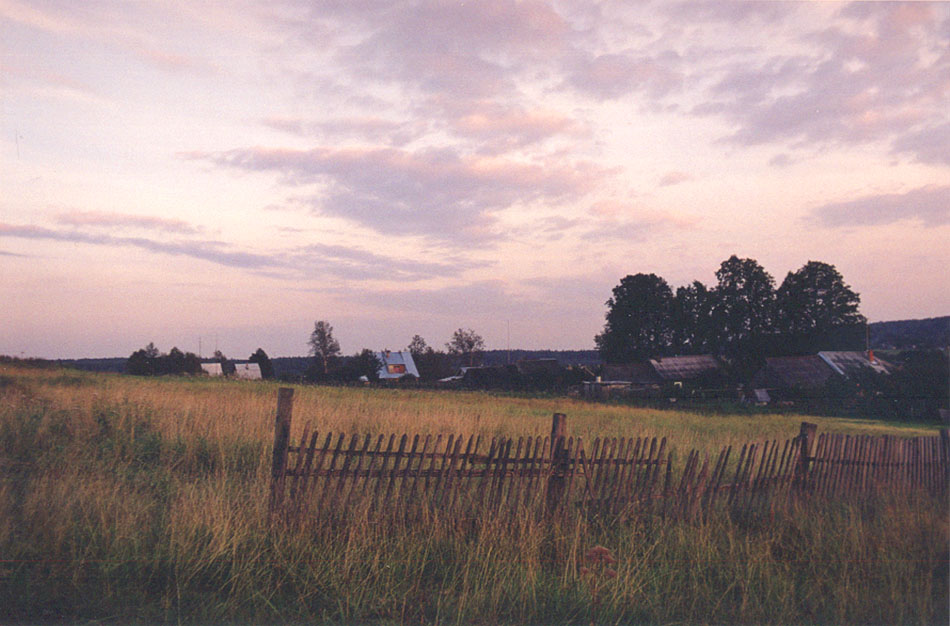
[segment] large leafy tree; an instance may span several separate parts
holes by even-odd
[[[412,338],[407,347],[408,351],[415,357],[426,352],[429,348],[425,340],[420,335],[416,334]]]
[[[714,302],[713,295],[703,283],[695,281],[690,285],[677,288],[672,304],[671,320],[672,324],[672,347],[675,352],[682,354],[701,354],[709,351],[715,338],[715,334],[711,319],[712,310]]]
[[[613,295],[606,303],[608,309],[604,331],[594,339],[602,357],[606,362],[617,363],[628,362],[666,354],[670,348],[672,331],[671,323],[672,291],[664,279],[654,274],[638,274],[625,276],[613,290]]]
[[[270,379],[274,377],[273,365],[269,357],[262,348],[258,348],[249,358],[249,362],[256,363],[258,364],[261,372],[261,377],[264,379]]]
[[[327,321],[321,320],[315,322],[314,329],[311,334],[308,343],[310,347],[310,354],[321,367],[323,376],[329,373],[329,362],[340,355],[340,344],[333,336],[333,328]]]
[[[160,352],[153,343],[149,343],[146,347],[135,352],[130,356],[126,364],[126,369],[128,373],[136,375],[161,375],[166,374],[173,375],[201,373],[201,362],[198,356],[190,352],[183,352],[174,346],[167,355]]]
[[[786,351],[808,352],[817,349],[861,349],[864,327],[868,320],[859,312],[860,296],[847,285],[835,266],[817,261],[810,261],[797,271],[788,273],[776,294],[776,326],[785,339]]]
[[[362,377],[371,382],[377,382],[379,379],[379,371],[384,366],[382,362],[374,351],[370,349],[365,348],[358,353],[344,360],[344,364],[341,370],[337,373],[344,382],[356,382]]]
[[[451,340],[446,344],[446,348],[449,354],[462,357],[462,361],[467,363],[470,366],[474,365],[476,361],[480,359],[482,351],[485,349],[485,343],[482,337],[473,330],[459,328],[454,332]]]
[[[718,283],[714,291],[714,303],[712,309],[712,318],[715,325],[717,336],[716,344],[722,354],[739,359],[761,353],[764,344],[774,331],[774,280],[756,260],[747,258],[741,259],[734,255],[722,263],[716,274]]]

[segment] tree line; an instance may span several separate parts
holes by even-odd
[[[812,260],[796,271],[789,272],[778,289],[773,278],[755,259],[733,256],[722,262],[716,273],[717,284],[709,288],[698,280],[674,290],[658,275],[640,273],[623,277],[606,303],[608,308],[604,330],[594,338],[602,359],[609,363],[624,363],[664,356],[713,353],[723,356],[741,370],[753,369],[764,356],[807,354],[823,350],[854,350],[863,348],[867,321],[859,311],[860,296],[850,288],[834,265]]]
[[[333,326],[326,320],[315,321],[308,343],[313,362],[304,375],[305,379],[312,382],[353,382],[363,379],[374,382],[379,379],[378,373],[383,365],[375,351],[365,348],[351,356],[343,357],[338,340],[333,336]],[[405,350],[411,353],[419,374],[419,380],[430,382],[455,374],[460,366],[471,366],[479,364],[485,347],[484,339],[472,329],[458,328],[445,345],[445,351],[437,350],[428,345],[424,338],[417,334],[413,336]]]
[[[147,346],[132,353],[126,362],[125,371],[130,374],[144,376],[202,374],[202,359],[197,355],[191,352],[183,352],[175,346],[166,354],[161,352],[151,341]],[[270,359],[263,349],[258,348],[247,360],[260,366],[262,378],[266,379],[273,378],[274,372]],[[214,354],[214,360],[221,364],[223,374],[227,375],[235,373],[235,366],[221,351],[216,350]]]

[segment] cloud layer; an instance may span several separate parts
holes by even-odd
[[[113,313],[131,327],[116,353],[162,338],[133,336],[156,328],[231,329],[249,344],[256,328],[312,324],[315,315],[348,320],[360,328],[353,338],[398,345],[386,332],[434,333],[504,318],[530,331],[534,347],[588,348],[603,322],[603,303],[619,277],[644,270],[676,280],[711,280],[716,263],[732,254],[756,258],[776,275],[814,258],[836,264],[861,294],[870,319],[946,314],[950,296],[913,268],[947,266],[950,154],[950,4],[931,2],[844,3],[677,0],[619,3],[531,0],[432,1],[240,0],[237,4],[102,0],[84,2],[0,0],[4,63],[4,137],[1,142],[0,302],[9,303],[0,324],[0,353],[83,341],[72,335],[49,342],[45,328],[102,327],[102,298],[115,298]],[[169,265],[222,287],[210,294],[170,279]],[[61,254],[65,243],[122,255]],[[192,308],[133,306],[148,299],[193,303]],[[129,259],[128,268],[94,262],[96,256]],[[300,349],[289,336],[277,353]]]

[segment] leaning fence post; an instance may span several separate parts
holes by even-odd
[[[277,414],[276,412],[271,485],[269,509],[272,514],[279,509],[283,501],[290,435],[294,389],[281,387],[278,391]]]
[[[551,474],[547,486],[546,503],[548,512],[554,512],[560,504],[563,496],[565,484],[565,476],[567,469],[567,452],[565,444],[566,436],[566,414],[554,413],[552,419],[552,425],[550,442],[551,448]]]
[[[812,453],[817,429],[817,425],[809,422],[802,422],[800,428],[800,433],[798,437],[800,441],[799,452],[800,450],[799,462],[796,473],[798,478],[797,483],[800,488],[805,486],[808,474],[809,465],[812,460]]]

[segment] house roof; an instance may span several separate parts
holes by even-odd
[[[694,379],[705,374],[719,371],[721,367],[717,359],[711,355],[693,355],[689,356],[675,356],[656,359],[650,359],[650,363],[657,374],[663,381],[678,381]]]
[[[890,364],[868,353],[859,351],[825,351],[817,353],[819,357],[837,373],[847,377],[869,370],[879,373],[888,374],[892,368]]]
[[[762,372],[756,375],[754,380],[770,387],[785,387],[814,388],[821,387],[834,374],[834,370],[822,359],[817,355],[808,355],[805,356],[768,357]]]
[[[397,379],[410,374],[418,378],[419,374],[410,351],[393,351],[385,350],[376,354],[382,365],[378,373],[379,379]]]
[[[636,363],[605,365],[602,370],[601,377],[604,381],[621,381],[630,382],[639,385],[657,385],[662,381],[650,363],[646,362],[636,362]]]

